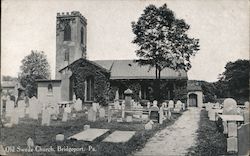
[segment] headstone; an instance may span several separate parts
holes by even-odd
[[[114,107],[117,111],[119,108],[119,101],[115,101],[114,103]]]
[[[17,106],[18,110],[18,114],[20,118],[23,118],[25,115],[25,109],[26,105],[24,100],[20,100],[19,102],[18,100],[18,108]]]
[[[153,127],[153,121],[151,120],[146,124],[145,125],[145,130],[151,130]]]
[[[167,103],[165,102],[163,102],[162,105],[163,108],[167,108]]]
[[[49,110],[48,109],[44,109],[46,110],[43,110],[42,115],[42,125],[46,126],[50,126],[51,115]]]
[[[19,109],[15,108],[11,117],[11,124],[17,125],[19,122],[19,117],[18,110]]]
[[[216,113],[214,109],[210,109],[212,110],[209,110],[209,120],[212,121],[216,121]]]
[[[150,109],[150,120],[152,120],[156,122],[159,122],[159,107],[157,105],[157,101],[154,101],[153,105]]]
[[[132,116],[127,116],[126,118],[126,122],[132,122],[133,121]]]
[[[234,153],[238,152],[237,138],[235,137],[231,137],[227,138],[227,152],[231,152],[230,153],[232,152]]]
[[[73,98],[72,99],[73,103],[76,103],[77,99],[76,100],[76,96],[77,95],[73,94]]]
[[[149,110],[150,106],[150,102],[147,102],[147,107]]]
[[[228,137],[237,137],[237,124],[234,122],[229,122],[228,125]]]
[[[162,124],[164,119],[164,115],[163,108],[162,106],[159,111],[159,124]]]
[[[90,129],[90,125],[84,125],[84,130]]]
[[[246,109],[249,109],[249,101],[245,101],[247,102],[244,102],[244,105]]]
[[[148,115],[142,114],[141,118],[144,120],[148,120]]]
[[[108,108],[108,122],[111,122],[112,118],[112,110],[110,109],[112,109],[110,105]]]
[[[168,119],[171,119],[171,110],[168,110]]]
[[[28,138],[27,141],[27,146],[30,148],[34,147],[34,141],[30,138]]]
[[[78,98],[75,103],[74,105],[74,109],[77,111],[81,111],[82,109],[82,102],[80,98]]]
[[[249,117],[250,119],[249,114],[249,110],[244,110],[243,113],[244,123],[246,123],[244,124],[249,123]]]
[[[76,113],[73,113],[72,116],[72,118],[76,118]]]
[[[56,141],[64,141],[64,135],[62,134],[57,134],[56,137]]]
[[[68,114],[65,110],[63,113],[62,122],[67,122],[68,118]]]
[[[235,100],[231,98],[228,98],[224,100],[223,105],[223,115],[235,115],[239,114],[237,112],[237,104]]]
[[[105,118],[105,109],[104,108],[100,108],[99,111],[99,117],[101,118]]]
[[[92,107],[95,112],[97,112],[97,108],[98,110],[97,106],[98,107],[97,104],[98,103],[92,103]]]
[[[67,113],[71,113],[71,108],[68,104],[64,109],[65,112]]]
[[[186,110],[186,106],[185,103],[182,103],[182,108],[184,112]]]
[[[173,109],[174,107],[174,101],[172,100],[170,100],[168,104],[168,108]]]
[[[222,122],[223,126],[223,134],[228,134],[228,126],[227,121],[224,121]]]
[[[90,121],[95,122],[96,120],[96,111],[94,110],[95,109],[91,107],[88,111],[88,121]]]
[[[38,107],[38,100],[34,97],[32,97],[29,101],[29,117],[33,119],[38,119],[38,115],[39,111],[37,107]]]
[[[133,91],[129,89],[128,89],[124,91],[125,99],[125,106],[127,110],[131,109],[132,99],[132,97]]]
[[[246,155],[246,156],[250,154],[250,149],[249,151],[250,143],[250,124],[248,123],[249,124],[244,124],[239,127],[238,130],[238,155],[241,156]]]
[[[11,117],[12,113],[13,115],[14,107],[14,101],[8,100],[6,102],[6,117]]]

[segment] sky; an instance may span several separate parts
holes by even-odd
[[[110,59],[136,59],[135,51],[137,46],[131,42],[135,36],[132,31],[131,24],[132,21],[137,21],[146,6],[153,4],[158,7],[166,3],[169,8],[174,11],[177,18],[182,18],[190,25],[189,36],[200,40],[200,50],[191,61],[192,67],[188,73],[188,79],[203,80],[210,82],[217,81],[218,75],[222,73],[227,62],[239,59],[249,59],[249,0],[149,0],[80,0],[71,1],[67,0],[1,0],[1,75],[17,76],[20,71],[21,60],[33,50],[39,50],[44,51],[47,56],[51,69],[53,79],[55,72],[56,38],[56,16],[57,12],[63,12],[80,11],[83,16],[87,19],[87,58],[91,60]]]

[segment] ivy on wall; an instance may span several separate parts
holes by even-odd
[[[73,63],[68,67],[72,70],[72,75],[71,79],[73,80],[73,88],[77,98],[80,98],[83,102],[85,98],[85,80],[89,77],[93,77],[94,79],[94,89],[93,94],[94,98],[94,102],[97,102],[103,105],[107,104],[109,89],[110,88],[109,79],[110,75],[109,72],[102,68],[84,59],[79,59]]]

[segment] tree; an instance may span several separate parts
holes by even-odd
[[[139,46],[139,50],[136,50],[136,55],[140,58],[136,61],[141,65],[149,65],[150,69],[155,68],[155,77],[158,83],[161,77],[161,71],[167,67],[176,70],[183,70],[187,71],[191,68],[190,57],[195,55],[199,48],[199,39],[189,38],[187,32],[190,27],[183,19],[177,19],[172,11],[165,4],[158,8],[154,5],[150,5],[145,8],[143,14],[139,18],[137,22],[132,22],[132,31],[136,36],[132,42]],[[159,86],[156,82],[156,87]]]
[[[32,49],[31,53],[22,60],[22,64],[20,67],[21,72],[19,76],[19,80],[21,84],[25,89],[26,95],[30,97],[35,96],[37,96],[37,87],[36,80],[39,79],[48,79],[50,76],[50,67],[46,56],[43,51],[39,52],[40,51],[33,51]]]
[[[221,74],[218,82],[222,83],[217,85],[219,85],[223,84],[225,87],[224,88],[224,92],[228,92],[229,96],[230,96],[236,99],[241,99],[248,100],[249,96],[249,73],[250,69],[249,64],[250,63],[249,60],[242,60],[240,59],[234,62],[228,62],[225,67],[225,71]]]

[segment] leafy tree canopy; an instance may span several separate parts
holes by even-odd
[[[37,94],[37,85],[35,81],[37,79],[46,79],[50,78],[50,67],[46,56],[43,51],[39,52],[40,51],[31,51],[31,54],[27,55],[21,62],[22,62],[22,65],[20,67],[21,72],[19,75],[19,80],[21,84],[25,89],[26,91],[26,95],[30,97],[38,95]]]
[[[139,49],[135,51],[139,58],[138,63],[141,65],[150,65],[151,68],[154,67],[156,68],[156,77],[160,78],[160,71],[166,67],[176,70],[183,70],[187,71],[191,68],[190,57],[195,55],[199,48],[199,40],[197,39],[188,37],[187,31],[189,30],[190,26],[182,19],[177,19],[173,11],[168,8],[166,4],[158,8],[154,5],[150,5],[146,7],[143,13],[137,22],[132,22],[132,31],[136,36],[132,42],[138,45]]]

